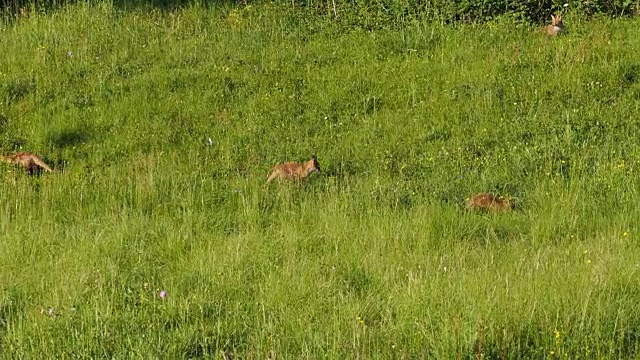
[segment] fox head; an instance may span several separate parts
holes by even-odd
[[[321,172],[320,164],[319,163],[316,156],[314,154],[311,159],[305,163],[305,168],[307,173],[316,172]]]
[[[504,210],[511,210],[515,209],[515,207],[511,197],[506,197],[508,198],[502,198],[502,204],[501,208]]]
[[[558,15],[556,16],[552,15],[552,20],[551,25],[561,27],[563,26],[562,19],[562,15]]]

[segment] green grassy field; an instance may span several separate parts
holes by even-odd
[[[503,18],[483,25],[449,25],[416,21],[374,30],[344,26],[338,21],[293,16],[282,4],[208,9],[195,6],[169,12],[79,5],[0,24],[0,146],[3,154],[21,149],[38,153],[63,173],[32,177],[9,165],[0,165],[0,352],[3,358],[149,358],[221,357],[231,351],[237,359],[472,358],[636,358],[640,356],[640,261],[638,192],[640,165],[640,20],[565,16],[568,35],[548,40],[535,28]],[[270,167],[282,161],[304,161],[317,154],[323,173],[302,184],[264,184]],[[515,198],[517,210],[503,215],[464,212],[464,198],[485,190]]]

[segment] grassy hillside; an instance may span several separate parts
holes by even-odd
[[[192,7],[172,12],[117,10],[108,5],[78,5],[0,25],[0,149],[5,153],[21,149],[39,154],[63,173],[32,178],[10,165],[0,165],[0,348],[4,358],[63,357],[219,357],[231,351],[239,358],[515,358],[633,358],[640,355],[640,263],[638,191],[639,158],[640,39],[638,19],[583,19],[576,15],[565,16],[568,35],[548,40],[538,31],[505,18],[483,25],[448,25],[412,22],[374,31],[351,28],[325,20],[291,16],[277,5],[208,9]],[[324,173],[301,184],[264,184],[270,167],[278,162],[308,159],[317,154]],[[466,213],[461,206],[468,195],[484,190],[514,197],[518,210],[505,214]]]

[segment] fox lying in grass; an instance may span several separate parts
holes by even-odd
[[[564,32],[564,26],[562,20],[562,15],[558,15],[556,16],[552,15],[552,20],[551,25],[547,25],[545,28],[546,34],[549,36],[555,36],[560,34]]]
[[[8,156],[0,155],[0,161],[6,162],[12,164],[22,166],[26,170],[29,175],[33,175],[42,171],[53,172],[54,170],[49,167],[44,161],[37,156],[31,153],[27,152],[20,152]]]
[[[309,176],[313,172],[320,172],[320,165],[315,155],[310,160],[304,163],[290,162],[277,165],[273,167],[270,174],[267,179],[267,183],[269,183],[276,179],[280,180],[299,181]]]
[[[508,211],[513,209],[513,203],[509,199],[505,199],[501,197],[495,195],[491,193],[479,193],[474,195],[467,200],[466,207],[469,210],[475,210],[498,211]]]

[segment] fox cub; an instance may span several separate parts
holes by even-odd
[[[270,174],[267,179],[267,183],[271,183],[274,179],[299,181],[309,176],[313,172],[320,172],[320,165],[315,155],[310,160],[304,163],[290,162],[280,164],[273,167]]]
[[[551,25],[547,25],[545,28],[546,34],[549,36],[555,36],[563,33],[564,31],[564,27],[563,22],[562,15],[558,15],[556,16],[552,15],[552,20]]]
[[[474,195],[467,200],[466,207],[469,210],[475,210],[498,211],[508,211],[513,209],[513,203],[508,199],[503,198],[495,195],[491,193],[481,193]]]
[[[6,162],[12,164],[22,166],[26,170],[29,175],[33,175],[42,171],[50,172],[54,171],[41,159],[37,156],[31,153],[27,152],[20,152],[8,156],[0,155],[0,161]]]

